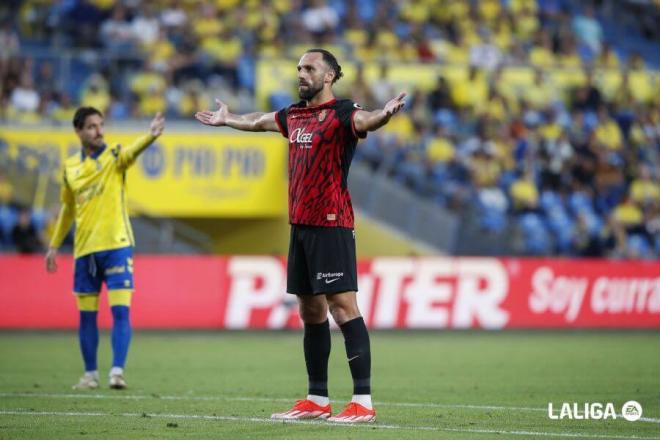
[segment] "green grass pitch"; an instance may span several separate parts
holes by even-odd
[[[378,420],[374,425],[340,426],[322,422],[288,423],[269,421],[270,413],[287,409],[295,399],[304,397],[307,388],[300,333],[169,332],[135,332],[126,374],[129,389],[121,391],[108,390],[106,380],[110,359],[109,334],[102,333],[99,353],[103,387],[95,392],[75,392],[70,389],[82,370],[75,332],[0,332],[0,439],[116,438],[125,439],[160,438],[309,438],[478,439],[581,438],[660,439],[660,332],[372,332],[373,388]],[[644,420],[630,423],[619,416],[616,420],[549,420],[547,412],[548,401],[559,407],[564,402],[613,402],[618,412],[627,399],[642,403]],[[352,391],[341,334],[333,332],[333,350],[330,363],[330,391],[334,412],[340,410]]]

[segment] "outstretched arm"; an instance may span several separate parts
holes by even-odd
[[[133,164],[137,157],[163,133],[165,125],[165,118],[159,111],[151,122],[149,134],[143,136],[135,140],[133,143],[119,151],[119,167],[126,168]]]
[[[356,112],[354,118],[354,124],[356,131],[361,132],[372,131],[376,130],[389,122],[390,118],[404,107],[405,103],[404,99],[407,93],[402,92],[395,98],[386,103],[383,109],[376,110],[370,112],[361,110]]]
[[[275,119],[276,115],[275,112],[267,113],[258,112],[241,115],[233,114],[229,112],[226,104],[217,99],[215,100],[219,107],[217,111],[200,111],[195,114],[196,119],[206,125],[215,126],[225,126],[244,131],[271,131],[278,132],[279,130]]]

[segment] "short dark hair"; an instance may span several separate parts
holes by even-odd
[[[333,71],[334,71],[335,75],[332,82],[333,84],[340,79],[343,75],[341,68],[335,56],[327,50],[318,48],[314,48],[306,51],[306,53],[321,53],[324,61],[328,64]]]
[[[83,128],[87,117],[96,114],[103,118],[103,114],[100,111],[93,107],[81,107],[77,109],[73,118],[73,124],[74,128],[79,129],[79,130]]]

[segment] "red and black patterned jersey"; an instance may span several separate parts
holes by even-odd
[[[312,107],[307,107],[304,100],[277,112],[276,119],[280,131],[289,141],[289,220],[291,224],[323,226],[331,226],[352,228],[354,224],[354,215],[347,183],[347,177],[358,139],[366,137],[366,132],[356,132],[353,120],[354,113],[361,108],[351,100],[334,100]]]

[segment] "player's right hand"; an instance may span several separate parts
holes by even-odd
[[[384,107],[383,111],[388,118],[395,114],[404,107],[405,103],[404,99],[408,94],[405,92],[401,92],[397,97],[387,102]]]
[[[57,270],[57,265],[56,260],[57,254],[57,250],[53,248],[49,248],[45,258],[47,272],[51,273],[55,273]]]
[[[161,112],[158,112],[155,116],[150,125],[150,134],[155,138],[159,137],[162,133],[165,127],[165,119]]]
[[[227,116],[228,112],[227,105],[222,102],[218,99],[214,100],[218,105],[218,110],[214,111],[210,111],[210,110],[198,112],[195,114],[195,118],[199,121],[206,125],[217,126],[222,126],[226,124]]]

